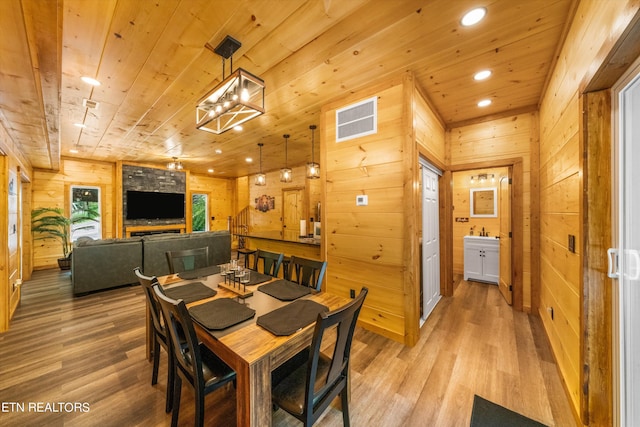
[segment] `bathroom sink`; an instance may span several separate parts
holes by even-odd
[[[465,238],[463,239],[478,240],[494,240],[499,238],[496,236],[482,236],[468,235],[463,237]]]

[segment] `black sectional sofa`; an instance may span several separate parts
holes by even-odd
[[[138,280],[133,271],[134,267],[142,266],[144,274],[152,276],[160,276],[169,274],[165,251],[190,249],[209,246],[209,265],[221,264],[229,261],[231,254],[231,237],[229,231],[215,231],[184,234],[169,233],[119,239],[89,240],[74,243],[71,271],[74,295],[79,295],[129,284],[137,284]]]

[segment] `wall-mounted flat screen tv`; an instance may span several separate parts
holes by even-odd
[[[126,219],[130,220],[137,219],[184,219],[185,215],[185,195],[180,193],[151,192],[127,190],[126,195]]]

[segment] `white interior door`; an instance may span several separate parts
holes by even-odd
[[[618,228],[616,249],[610,249],[610,276],[618,279],[619,328],[620,384],[620,426],[640,426],[640,349],[640,220],[640,192],[638,188],[640,177],[640,118],[640,73],[620,92],[619,100],[620,114],[617,158],[618,172],[617,198]]]
[[[424,322],[440,299],[440,280],[439,231],[438,174],[429,167],[422,165],[422,288],[422,311],[421,320]]]

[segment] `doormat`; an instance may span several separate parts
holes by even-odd
[[[547,426],[504,407],[489,401],[475,394],[471,418],[470,427],[547,427]]]

